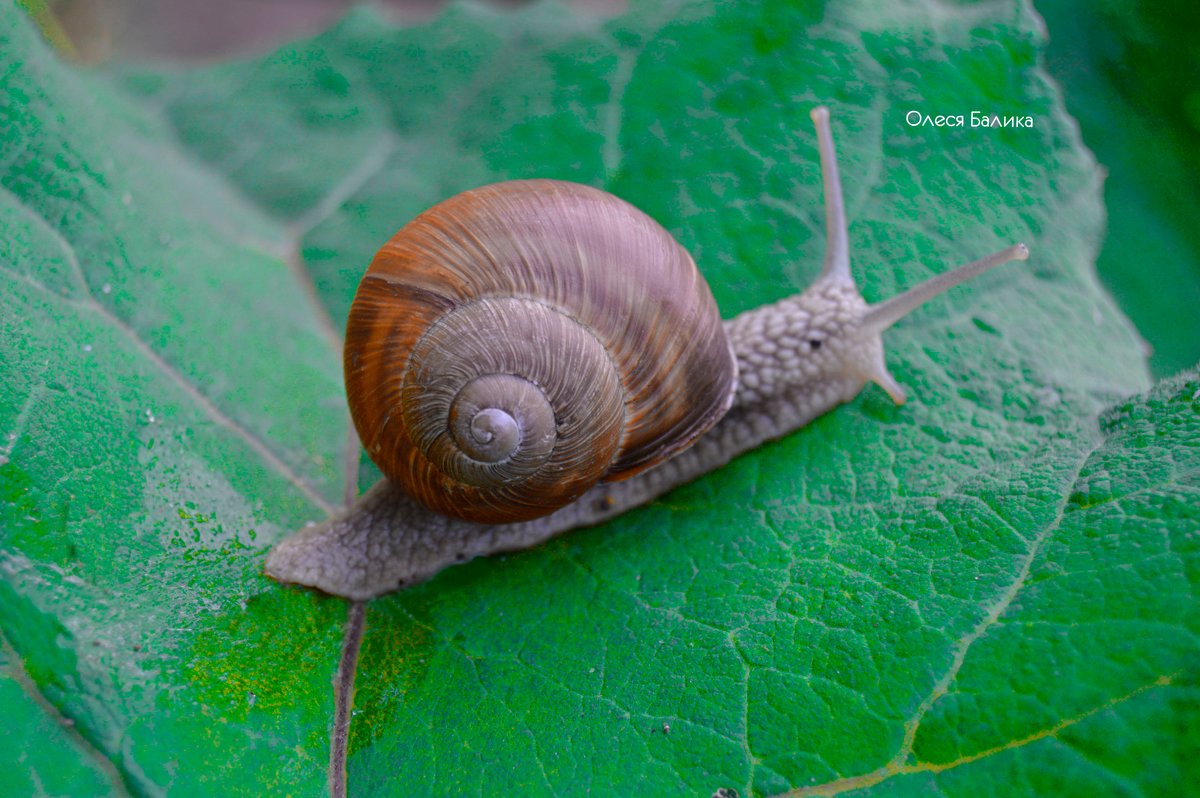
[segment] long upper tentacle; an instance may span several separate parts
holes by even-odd
[[[853,284],[853,279],[850,270],[847,219],[845,212],[843,192],[840,180],[831,129],[829,109],[825,106],[817,106],[810,114],[816,128],[823,183],[826,218],[826,245],[823,267],[818,279],[842,281]]]
[[[994,267],[1010,261],[1027,259],[1030,253],[1024,244],[1018,243],[1005,249],[931,278],[901,294],[871,306],[862,320],[862,330],[880,334],[910,312],[941,293]]]

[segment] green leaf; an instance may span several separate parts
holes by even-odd
[[[1200,146],[1200,56],[1192,26],[1177,23],[1195,12],[1188,0],[1139,4],[1125,0],[1095,2],[1053,2],[1041,8],[1051,33],[1045,68],[1065,85],[1068,109],[1079,122],[1085,142],[1108,171],[1103,194],[1108,211],[1108,229],[1097,262],[1098,272],[1151,348],[1150,364],[1160,377],[1183,370],[1200,360],[1200,247],[1200,230],[1194,222],[1200,213],[1200,166],[1194,157]]]
[[[1200,91],[1200,39],[1196,26],[1178,23],[1194,15],[1194,5],[1187,0],[1141,4],[1127,0],[1105,0],[1101,2],[1059,2],[1039,4],[1051,33],[1047,56],[1047,71],[1063,82],[1068,110],[1079,120],[1084,140],[1108,172],[1104,190],[1109,227],[1097,261],[1098,271],[1151,348],[1150,363],[1156,375],[1170,375],[1200,362],[1200,229],[1195,222],[1200,213]]]
[[[72,724],[44,701],[39,701],[6,641],[0,638],[0,714],[12,734],[6,745],[8,761],[0,776],[0,793],[7,795],[41,795],[100,796],[110,794],[120,779],[105,760],[95,758],[95,752],[73,732]]]
[[[545,4],[511,15],[458,5],[427,26],[397,30],[363,9],[323,35],[256,60],[195,70],[86,75],[58,64],[12,5],[0,12],[0,281],[5,297],[0,329],[0,628],[20,661],[26,699],[71,719],[83,744],[48,742],[38,755],[92,772],[102,756],[136,794],[321,794],[324,786],[343,602],[270,583],[260,573],[267,546],[329,510],[353,483],[336,339],[358,277],[375,248],[424,206],[481,182],[538,175],[600,184],[655,215],[694,253],[727,316],[797,291],[815,274],[823,243],[819,176],[808,109],[830,103],[850,214],[854,267],[868,299],[879,299],[1006,243],[1024,239],[1034,255],[947,296],[888,334],[889,365],[915,399],[898,409],[876,388],[814,424],[640,510],[525,553],[475,562],[370,605],[351,730],[350,785],[359,794],[663,794],[769,794],[821,784],[971,794],[994,790],[1165,793],[1180,782],[1196,740],[1196,380],[1172,383],[1095,426],[1101,408],[1148,386],[1136,335],[1097,284],[1092,265],[1103,223],[1098,173],[1039,63],[1040,26],[1026,4],[938,10],[878,3],[802,11],[788,3],[730,4],[641,5],[608,22]],[[1032,115],[1033,128],[910,127],[906,113],[970,114]]]
[[[1200,626],[1195,600],[1200,567],[1200,371],[1160,383],[1150,394],[1120,404],[1101,415],[1098,434],[1045,456],[1046,473],[1065,474],[1055,516],[1046,524],[1029,528],[1016,577],[996,599],[976,627],[950,647],[954,659],[920,709],[910,757],[843,787],[869,786],[892,778],[874,791],[880,794],[926,794],[936,789],[948,794],[1120,795],[1125,794],[1172,795],[1198,775],[1194,749],[1200,734],[1200,690],[1197,643]]]

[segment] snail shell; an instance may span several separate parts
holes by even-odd
[[[356,429],[368,453],[388,478],[430,509],[469,520],[496,523],[532,519],[570,503],[599,481],[628,478],[672,456],[713,425],[729,408],[736,385],[737,365],[711,293],[688,254],[660,225],[626,202],[595,188],[560,181],[532,180],[494,184],[457,195],[424,212],[394,235],[377,253],[359,287],[350,312],[344,354],[347,394]]]

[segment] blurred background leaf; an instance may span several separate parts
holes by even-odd
[[[1109,230],[1096,265],[1102,278],[1151,347],[1150,364],[1156,377],[1173,373],[1200,362],[1200,7],[1192,0],[1162,0],[1148,4],[1126,0],[1069,0],[1037,3],[1051,33],[1046,58],[1047,70],[1061,82],[1068,111],[1079,121],[1084,140],[1109,172],[1104,191]]]
[[[1200,12],[1192,0],[1140,3],[1130,0],[1034,2],[1049,28],[1046,68],[1062,85],[1068,110],[1079,121],[1084,140],[1109,173],[1104,194],[1108,212],[1108,231],[1097,264],[1101,278],[1145,339],[1152,373],[1159,378],[1200,362],[1200,203]],[[199,4],[188,0],[22,0],[55,44],[69,54],[86,61],[196,61],[248,54],[323,28],[355,4],[349,0],[216,0]],[[412,21],[430,18],[446,0],[377,0],[372,4],[394,19]],[[625,7],[623,0],[567,0],[567,4],[587,13],[614,15]],[[511,8],[529,4],[526,0],[489,0],[493,6]]]

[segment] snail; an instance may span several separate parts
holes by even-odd
[[[886,369],[881,333],[934,296],[999,264],[1029,257],[1021,243],[935,277],[891,299],[869,306],[860,295],[850,274],[847,226],[827,107],[813,109],[825,197],[827,249],[820,274],[806,291],[721,322],[713,296],[686,251],[655,222],[626,202],[595,188],[551,180],[515,181],[477,188],[436,205],[402,228],[375,256],[357,292],[349,317],[344,356],[348,398],[358,435],[385,477],[342,514],[283,538],[267,556],[267,575],[358,601],[421,582],[449,565],[494,553],[526,548],[570,529],[603,521],[724,464],[741,453],[802,426],[876,383],[899,405],[906,393]]]

